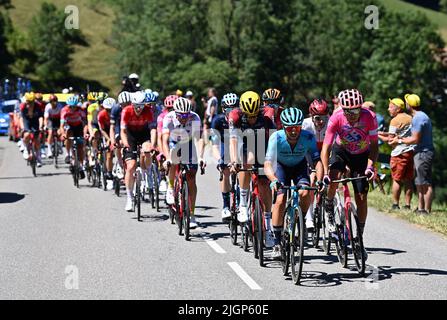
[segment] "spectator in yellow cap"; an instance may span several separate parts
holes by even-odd
[[[425,215],[430,213],[432,208],[433,195],[432,176],[432,169],[435,152],[433,141],[433,132],[432,123],[428,115],[421,110],[421,100],[419,96],[415,94],[406,94],[405,99],[407,108],[410,110],[413,117],[412,122],[411,136],[402,138],[397,136],[391,142],[392,145],[404,144],[408,146],[415,145],[414,152],[414,164],[416,171],[416,176],[415,183],[417,188],[419,201],[417,213]]]
[[[401,206],[399,206],[401,191],[404,186],[405,190],[405,204],[404,209],[410,210],[411,206],[412,192],[413,194],[412,182],[414,178],[414,146],[401,143],[393,145],[390,164],[391,166],[391,172],[393,180],[392,193],[393,203],[392,210],[399,210]],[[399,98],[390,99],[388,111],[392,118],[388,132],[379,132],[379,139],[386,143],[392,142],[396,136],[399,139],[407,138],[411,136],[411,129],[412,117],[404,112],[405,110],[405,102]]]

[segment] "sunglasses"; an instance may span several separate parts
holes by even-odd
[[[189,119],[190,115],[189,113],[176,113],[177,118],[182,120],[186,120]]]
[[[300,126],[286,126],[288,127],[284,127],[285,131],[290,134],[296,132],[300,132],[302,127]]]
[[[358,109],[344,109],[343,111],[345,115],[352,116],[358,116],[361,112],[361,108],[356,108]]]

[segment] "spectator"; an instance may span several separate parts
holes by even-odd
[[[185,96],[187,99],[191,101],[193,113],[194,112],[198,113],[197,112],[197,104],[195,100],[194,95],[192,91],[187,91],[186,95]]]
[[[405,204],[404,209],[411,209],[411,202],[413,190],[412,185],[414,177],[414,146],[401,143],[393,146],[390,163],[393,182],[392,191],[393,203],[392,210],[399,210],[400,197],[403,186],[405,189]],[[404,112],[405,110],[405,104],[403,100],[398,98],[390,100],[388,111],[392,119],[390,123],[389,132],[379,131],[379,139],[387,144],[396,137],[401,139],[411,137],[411,129],[412,117]]]
[[[136,92],[140,90],[139,76],[136,74],[134,73],[130,75],[123,77],[122,85],[123,85],[121,92],[132,92],[130,93]]]
[[[421,111],[421,101],[418,95],[412,94],[407,94],[405,98],[407,106],[411,111],[413,117],[412,124],[412,136],[405,138],[395,137],[391,143],[393,145],[403,144],[410,145],[416,145],[414,152],[414,165],[416,169],[416,177],[415,182],[417,189],[419,201],[417,213],[422,214],[431,214],[433,197],[432,174],[432,169],[435,152],[433,142],[433,130],[431,121],[427,114]]]
[[[183,91],[179,89],[176,91],[176,95],[179,97],[182,97],[183,95]]]
[[[202,98],[202,102],[206,111],[205,112],[203,123],[204,127],[204,140],[205,144],[207,144],[209,139],[208,135],[208,131],[214,118],[217,114],[218,110],[218,103],[217,92],[215,88],[209,88],[208,91],[208,99]]]

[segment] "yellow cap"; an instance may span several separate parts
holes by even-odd
[[[176,91],[176,95],[180,97],[183,96],[183,91],[179,89]]]
[[[403,110],[404,108],[405,110],[405,102],[401,99],[399,98],[389,99],[390,103],[391,103],[396,106]]]
[[[35,100],[35,96],[34,92],[28,92],[30,93],[26,93],[24,97],[25,97],[26,102],[33,102]]]
[[[419,96],[415,94],[407,94],[405,97],[405,101],[407,102],[410,107],[420,107],[421,104],[421,100]]]

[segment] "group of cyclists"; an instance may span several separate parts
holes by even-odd
[[[262,206],[265,230],[265,247],[273,249],[272,256],[275,260],[281,257],[280,246],[284,223],[285,200],[284,186],[311,186],[328,190],[324,205],[328,218],[328,230],[335,233],[334,199],[338,184],[332,182],[348,173],[353,177],[367,177],[353,182],[361,233],[365,229],[369,183],[375,176],[375,166],[378,155],[378,126],[375,114],[364,106],[363,95],[355,89],[341,91],[332,109],[323,98],[310,102],[308,118],[298,106],[286,107],[284,97],[278,89],[268,89],[261,95],[253,91],[248,91],[239,96],[233,92],[225,94],[220,103],[222,112],[214,117],[211,122],[210,131],[205,134],[200,115],[194,112],[190,100],[177,94],[169,95],[161,100],[159,94],[150,90],[132,92],[124,91],[119,94],[116,100],[103,92],[90,92],[84,100],[78,95],[71,95],[62,106],[55,95],[50,95],[48,101],[43,101],[41,94],[26,93],[20,107],[23,136],[23,157],[28,160],[30,156],[29,147],[30,134],[46,129],[46,142],[50,146],[55,138],[65,142],[67,164],[73,165],[72,138],[78,138],[86,143],[77,144],[81,179],[85,179],[85,166],[93,160],[101,144],[107,146],[105,164],[107,180],[117,176],[124,181],[127,197],[125,211],[134,211],[135,173],[137,166],[137,155],[143,172],[148,172],[153,164],[160,170],[160,191],[166,192],[166,204],[171,205],[175,203],[174,184],[177,172],[176,165],[189,164],[186,177],[189,193],[191,210],[190,229],[196,229],[199,224],[195,217],[197,190],[196,178],[198,169],[208,166],[204,158],[205,147],[210,144],[221,176],[222,210],[222,221],[228,221],[232,215],[230,208],[230,176],[236,174],[239,186],[237,203],[238,207],[237,219],[242,225],[251,219],[248,201],[253,167],[264,170],[257,181]],[[314,205],[315,191],[299,190],[301,212],[306,213],[306,229],[314,229]],[[38,164],[42,164],[40,150],[41,139],[34,139]],[[46,157],[52,157],[59,151],[48,148]],[[92,151],[87,154],[85,146],[88,142]],[[278,194],[273,204],[273,193]],[[143,187],[149,187],[150,181]]]

